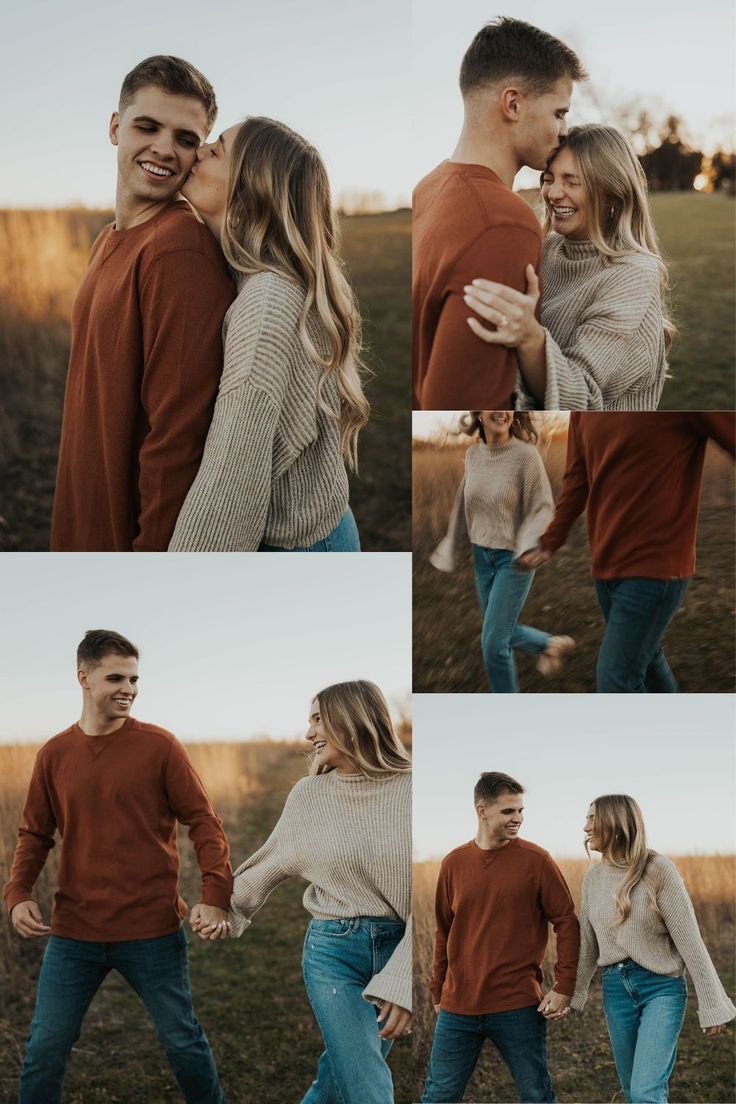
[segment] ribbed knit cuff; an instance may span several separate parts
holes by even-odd
[[[383,1003],[387,1001],[394,1003],[408,1011],[412,1011],[412,992],[411,979],[391,973],[384,970],[374,976],[362,994],[365,999],[373,1003]]]
[[[701,1028],[705,1028],[723,1025],[736,1017],[736,1007],[727,997],[723,1002],[708,1008],[698,1008],[698,1017]]]

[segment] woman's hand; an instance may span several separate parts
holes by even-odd
[[[192,909],[190,915],[190,927],[204,940],[215,940],[226,937],[229,933],[229,928],[226,911],[215,906],[210,906],[199,902]]]
[[[377,1018],[379,1023],[384,1023],[379,1032],[380,1037],[384,1039],[396,1039],[411,1034],[412,1013],[392,1002],[385,1001]]]
[[[490,330],[473,317],[468,318],[468,324],[475,334],[488,343],[516,347],[529,346],[544,340],[544,331],[536,319],[535,312],[540,293],[538,279],[533,267],[530,263],[526,268],[526,294],[521,293],[505,285],[481,279],[475,279],[471,284],[464,287],[464,302],[482,318],[496,326],[496,330]]]
[[[707,1036],[719,1034],[724,1032],[726,1025],[724,1024],[703,1028],[703,1034]]]

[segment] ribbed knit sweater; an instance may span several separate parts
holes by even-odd
[[[537,403],[520,381],[518,409],[532,409],[538,404],[547,410],[656,410],[661,396],[667,368],[665,350],[659,266],[655,258],[645,254],[632,254],[611,260],[604,258],[590,241],[575,242],[553,233],[544,241],[542,261],[543,292],[541,322],[545,330],[546,386],[544,404]]]
[[[686,967],[694,984],[699,1004],[698,1011],[701,1028],[727,1023],[736,1016],[736,1009],[724,990],[700,934],[692,904],[682,879],[673,863],[663,855],[656,854],[649,860],[644,879],[631,890],[631,912],[624,922],[616,926],[615,897],[626,871],[603,861],[592,866],[584,878],[580,913],[581,943],[576,986],[571,1007],[579,1011],[584,1007],[590,982],[596,967],[614,964],[629,958],[652,972],[667,976],[683,976]],[[647,881],[652,886],[660,916],[652,907]]]
[[[303,289],[278,273],[260,272],[245,279],[223,323],[224,365],[214,412],[200,468],[181,509],[169,551],[256,551],[261,543],[288,548],[308,546],[326,537],[337,525],[348,507],[348,479],[340,448],[339,393],[332,374],[321,391],[334,417],[326,415],[317,405],[317,387],[321,369],[307,356],[297,331],[305,296]],[[313,311],[307,321],[309,336],[319,352],[326,352],[325,334]]]
[[[513,550],[516,558],[535,546],[553,517],[554,509],[551,488],[540,454],[534,445],[511,436],[507,441],[497,444],[478,443],[468,447],[465,458],[465,474],[457,493],[446,535],[429,560],[439,570],[454,571],[459,546],[466,533],[472,543],[487,548]]]
[[[276,886],[294,875],[310,881],[302,901],[313,917],[322,919],[373,916],[404,920],[408,927],[385,968],[375,974],[362,995],[373,1002],[390,1001],[411,1010],[412,970],[411,903],[411,773],[407,771],[375,779],[362,774],[344,774],[334,771],[300,779],[289,794],[282,814],[266,843],[235,871],[230,920],[233,934],[239,936]]]

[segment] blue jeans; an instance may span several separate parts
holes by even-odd
[[[361,552],[360,541],[357,526],[352,512],[349,507],[336,527],[336,528],[323,539],[308,547],[283,548],[262,543],[258,549],[262,552]]]
[[[554,1102],[556,1098],[547,1067],[547,1022],[534,1005],[517,1010],[481,1015],[462,1015],[440,1010],[437,1019],[427,1078],[421,1104],[458,1104],[462,1099],[466,1085],[474,1070],[485,1039],[490,1039],[498,1049],[513,1078],[521,1102]]]
[[[601,693],[675,693],[679,688],[662,649],[662,637],[683,599],[688,585],[689,579],[622,578],[614,580],[595,580],[596,592],[606,627],[597,662],[597,690]]]
[[[319,1059],[316,1078],[302,1100],[302,1104],[392,1104],[394,1099],[391,1073],[385,1059],[392,1045],[392,1040],[382,1040],[379,1035],[378,1008],[363,998],[362,992],[376,973],[384,968],[403,935],[405,928],[404,922],[372,917],[359,917],[351,919],[329,920],[313,919],[308,926],[304,946],[302,965],[307,992],[325,1044],[325,1049]]]
[[[550,635],[526,625],[518,625],[517,621],[532,584],[534,572],[519,572],[512,566],[513,552],[505,549],[489,549],[473,544],[473,551],[477,589],[483,620],[481,635],[481,645],[485,669],[492,691],[496,693],[518,693],[518,683],[513,648],[535,655],[544,652],[549,644]]]
[[[668,1082],[675,1064],[678,1038],[683,1024],[687,997],[687,985],[684,977],[673,977],[656,974],[629,959],[603,969],[602,977],[603,1003],[616,1069],[628,1104],[645,1104],[668,1101]]]
[[[83,941],[51,936],[46,947],[38,983],[35,1013],[28,1040],[21,1078],[19,1104],[59,1104],[62,1098],[62,1085],[69,1052],[79,1036],[84,1016],[94,996],[108,973],[116,969],[140,997],[152,1021],[185,1100],[190,1104],[225,1104],[209,1042],[193,1011],[190,988],[186,935],[181,931],[159,938],[108,943]]]

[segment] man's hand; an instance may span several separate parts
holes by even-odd
[[[538,1007],[538,1011],[544,1015],[546,1019],[551,1020],[561,1019],[568,1014],[571,997],[550,990],[542,999],[541,1003]]]
[[[384,1039],[396,1039],[411,1034],[412,1013],[392,1002],[386,1001],[383,1005],[377,1018],[379,1023],[384,1023],[378,1035]]]
[[[219,907],[198,903],[193,906],[190,915],[190,927],[204,940],[215,940],[226,937],[229,933],[229,926],[227,920],[227,912]]]
[[[435,1015],[439,1015],[440,1010],[442,1005],[438,1004],[433,1004],[433,1008]]]
[[[514,566],[521,571],[531,571],[547,563],[551,557],[551,553],[538,547],[530,550],[524,553],[514,561]]]
[[[45,924],[40,909],[34,900],[28,900],[15,905],[11,912],[11,921],[16,931],[24,938],[29,938],[42,936],[50,933],[50,927]]]

